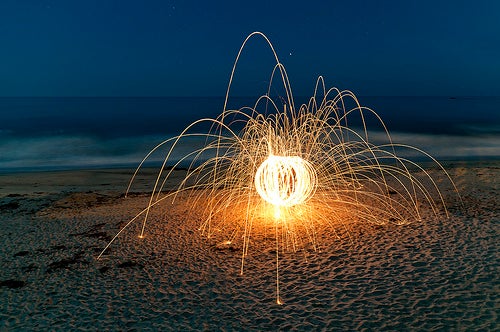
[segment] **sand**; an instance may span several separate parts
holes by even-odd
[[[95,260],[98,254],[123,225],[147,204],[147,192],[155,173],[150,170],[140,177],[131,197],[123,196],[132,171],[121,169],[9,174],[0,176],[0,261],[0,330],[248,330],[252,331],[273,330],[499,330],[499,286],[500,162],[466,163],[449,163],[445,166],[456,182],[463,200],[463,206],[449,187],[443,190],[452,217],[426,215],[423,222],[402,226],[350,225],[348,235],[322,238],[321,251],[315,252],[282,254],[280,269],[281,292],[284,304],[277,306],[275,295],[275,252],[264,242],[251,247],[243,275],[239,275],[241,254],[239,248],[219,246],[201,237],[197,229],[199,220],[185,217],[189,202],[181,197],[174,205],[168,204],[155,210],[147,226],[145,239],[138,239],[140,223],[136,223],[123,233],[100,260]],[[170,185],[183,175],[181,171]]]

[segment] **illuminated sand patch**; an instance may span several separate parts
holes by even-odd
[[[306,104],[296,107],[288,77],[272,45],[264,35],[258,32],[250,35],[243,43],[233,67],[222,113],[215,119],[201,119],[191,124],[177,136],[161,143],[148,153],[137,169],[129,185],[129,189],[145,161],[163,148],[167,149],[162,166],[159,170],[147,206],[118,233],[103,251],[132,223],[142,217],[142,225],[139,237],[144,237],[151,209],[169,197],[175,205],[178,195],[188,195],[190,209],[185,217],[199,220],[201,234],[223,245],[231,245],[240,249],[242,274],[249,251],[258,234],[270,234],[274,237],[276,273],[276,301],[281,304],[279,281],[280,252],[299,251],[307,247],[318,249],[325,234],[331,235],[353,223],[394,224],[399,225],[422,221],[422,209],[429,210],[436,214],[448,214],[443,197],[433,177],[414,161],[398,156],[400,151],[409,151],[417,153],[439,167],[447,179],[453,184],[450,178],[436,160],[417,148],[393,142],[382,119],[371,109],[361,106],[353,93],[332,88],[327,89],[322,77],[318,78],[313,95]],[[276,62],[270,76],[269,92],[256,99],[254,105],[235,110],[227,108],[231,87],[240,55],[249,39],[258,35],[267,42]],[[205,145],[187,152],[178,162],[170,159],[184,141],[203,137]],[[190,164],[184,178],[175,191],[165,191],[165,186],[175,170],[185,163]],[[374,124],[377,131],[385,133],[385,143],[375,144],[371,142],[368,126]],[[283,92],[274,98],[271,94],[275,87],[277,79]],[[211,129],[201,133],[196,130],[208,123]]]

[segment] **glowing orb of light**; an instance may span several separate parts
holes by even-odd
[[[276,206],[282,206],[287,207],[303,203],[312,196],[316,188],[317,178],[315,170],[311,163],[298,156],[280,156],[270,155],[258,168],[255,175],[255,187],[260,196],[266,201]]]

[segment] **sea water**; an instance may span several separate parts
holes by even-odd
[[[180,133],[187,126],[198,119],[215,117],[223,110],[224,97],[47,97],[20,98],[16,97],[0,97],[0,172],[27,170],[47,170],[98,167],[128,167],[137,165],[148,152],[159,143]],[[373,109],[383,120],[395,142],[415,146],[428,152],[437,158],[454,160],[500,158],[500,97],[359,97],[360,104]],[[203,138],[184,141],[171,160],[177,160],[186,152],[203,144]],[[235,108],[254,105],[256,98],[231,98],[228,107]],[[159,163],[167,151],[167,144],[150,162]],[[200,124],[192,131],[205,132],[210,128],[208,124]],[[373,140],[377,139],[376,131],[383,129],[375,123]],[[308,99],[297,97],[296,106]],[[354,119],[350,124],[354,127],[362,125]]]

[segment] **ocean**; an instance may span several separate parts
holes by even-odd
[[[223,107],[224,97],[22,97],[2,97],[0,101],[0,172],[107,167],[135,167],[149,151],[159,143],[180,133],[184,128],[197,119],[217,117]],[[386,124],[395,142],[412,145],[424,150],[440,160],[455,160],[500,158],[500,97],[358,97],[361,104],[376,111]],[[231,98],[229,107],[253,106],[256,98]],[[156,163],[163,159],[162,151],[151,162]],[[296,105],[307,99],[296,98]],[[202,144],[199,138],[193,145]],[[201,132],[208,129],[200,127]]]

